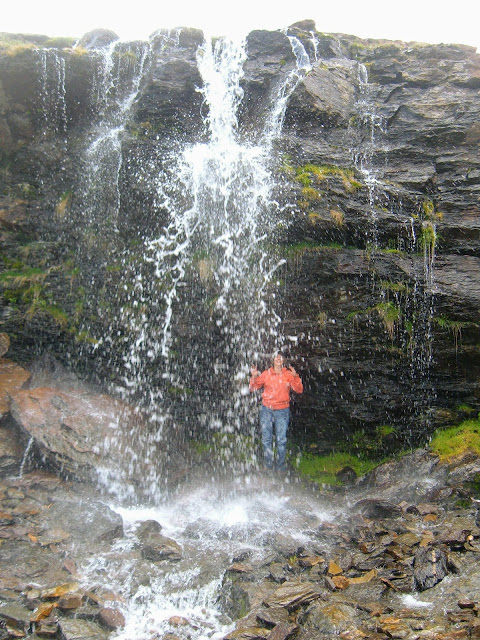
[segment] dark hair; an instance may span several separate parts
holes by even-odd
[[[274,358],[278,355],[282,356],[285,361],[286,361],[287,358],[285,353],[283,351],[279,350],[278,350],[274,352],[273,356]]]

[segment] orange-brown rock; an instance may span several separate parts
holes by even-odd
[[[11,361],[6,359],[0,358],[0,418],[8,412],[10,407],[10,403],[9,396],[16,391],[22,388],[23,385],[27,382],[30,377],[30,373],[22,367]]]

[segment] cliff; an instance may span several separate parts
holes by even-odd
[[[362,446],[374,448],[421,442],[436,427],[454,422],[480,409],[479,324],[480,56],[467,46],[364,40],[341,34],[319,34],[307,20],[289,28],[288,33],[255,31],[247,37],[238,110],[238,136],[252,146],[258,141],[279,86],[298,64],[289,36],[302,43],[311,65],[287,100],[281,135],[274,140],[268,169],[273,179],[272,197],[263,222],[268,243],[281,263],[277,281],[268,285],[281,320],[280,331],[307,390],[294,405],[294,434],[327,446],[344,436],[363,437]],[[204,34],[193,29],[154,33],[149,43],[117,43],[114,33],[88,34],[75,48],[43,39],[28,43],[23,36],[4,38],[0,53],[0,224],[2,240],[2,328],[11,338],[10,356],[23,364],[46,350],[90,378],[121,386],[127,358],[133,355],[131,328],[142,314],[152,326],[160,320],[154,303],[166,285],[155,281],[155,267],[141,252],[169,223],[169,202],[190,206],[184,185],[171,160],[196,141],[207,139],[207,113],[197,55]],[[139,386],[164,387],[163,401],[183,428],[191,434],[198,404],[215,406],[229,377],[221,370],[237,347],[219,334],[218,316],[209,301],[215,297],[215,284],[209,274],[210,262],[197,250],[174,307],[179,320],[172,328],[182,386],[162,383],[162,360],[158,353],[139,376]],[[217,374],[197,374],[211,369],[216,362]]]

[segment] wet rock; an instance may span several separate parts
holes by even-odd
[[[9,396],[23,386],[28,380],[31,374],[24,368],[11,361],[0,358],[0,418],[9,412],[10,405]]]
[[[310,582],[286,582],[265,600],[265,604],[271,607],[283,607],[290,611],[295,610],[304,605],[320,597],[321,593],[317,585]]]
[[[119,610],[108,607],[104,607],[99,611],[98,616],[98,621],[106,628],[111,630],[115,630],[125,626],[125,619],[123,615]]]
[[[358,68],[356,63],[350,60],[334,59],[332,60],[323,60],[322,64],[316,65],[297,88],[289,102],[285,118],[286,126],[303,123],[306,119],[309,123],[315,122],[318,126],[330,128],[340,126],[345,126],[353,115],[355,107],[356,79],[358,75]]]
[[[281,583],[285,582],[287,578],[286,579],[284,564],[280,563],[274,563],[270,565],[268,577],[274,581],[274,582]]]
[[[271,632],[269,630],[259,627],[249,627],[243,628],[241,627],[228,634],[224,638],[224,640],[263,640],[269,636]]]
[[[129,411],[125,405],[106,395],[92,394],[79,395],[73,392],[64,391],[51,387],[41,387],[33,389],[18,391],[12,395],[11,411],[23,434],[34,442],[32,452],[37,460],[41,459],[41,464],[66,477],[75,477],[91,481],[97,478],[97,467],[108,464],[108,448],[115,431],[122,420],[128,420]]]
[[[348,605],[339,603],[327,603],[319,602],[311,605],[303,612],[299,616],[298,620],[301,625],[304,632],[317,635],[321,634],[328,635],[328,634],[337,635],[350,627],[352,619],[356,616],[354,608]]]
[[[28,371],[30,375],[29,379],[23,386],[23,388],[34,389],[40,387],[51,387],[68,392],[75,392],[80,394],[84,394],[93,391],[85,382],[81,381],[75,373],[66,369],[51,353],[47,352],[31,362],[28,367]]]
[[[7,333],[0,333],[0,358],[4,358],[3,357],[8,350],[10,346],[10,339]]]
[[[93,622],[73,618],[75,619],[62,619],[59,623],[60,636],[61,640],[85,640],[86,637],[89,640],[105,640],[109,637],[110,633],[109,631],[103,629]]]
[[[7,628],[14,630],[17,632],[26,632],[29,626],[30,611],[25,607],[18,603],[12,602],[13,603],[0,604],[0,620],[3,620]]]
[[[238,563],[234,563],[228,567],[227,571],[234,573],[243,574],[251,573],[252,572],[252,568],[251,566],[244,563],[242,563],[236,562]]]
[[[113,31],[106,29],[94,29],[81,37],[75,46],[88,50],[103,49],[119,39],[119,38]]]
[[[368,518],[376,519],[397,517],[401,512],[401,508],[397,505],[384,500],[374,499],[362,499],[354,505],[354,509],[363,515]]]
[[[123,536],[123,521],[120,515],[111,510],[108,506],[97,500],[90,500],[88,494],[80,499],[74,494],[65,493],[55,496],[43,519],[45,529],[41,535],[46,535],[48,531],[65,536],[67,533],[69,537],[63,539],[67,546],[71,538],[75,539],[77,551],[83,548],[92,548],[92,544],[101,547],[109,544]],[[90,538],[85,537],[85,528],[92,526],[92,534]]]
[[[448,573],[448,562],[446,554],[441,549],[430,547],[418,549],[415,555],[414,568],[414,579],[416,587],[421,591],[431,588],[443,579]]]
[[[40,597],[43,599],[56,599],[64,596],[67,594],[71,594],[77,592],[79,588],[79,584],[76,582],[69,582],[45,589],[40,592]]]
[[[34,611],[30,617],[30,622],[37,623],[41,620],[50,616],[57,605],[57,603],[51,602],[41,603]]]
[[[357,479],[357,475],[353,468],[346,466],[336,473],[336,477],[342,484],[346,485],[350,485],[354,483]]]
[[[173,540],[161,535],[161,525],[155,521],[145,521],[139,528],[137,532],[137,536],[140,542],[140,545],[142,557],[153,562],[158,562],[164,560],[179,561],[182,556],[182,548]]]
[[[62,610],[67,611],[75,610],[81,607],[83,602],[83,594],[77,593],[72,594],[68,594],[62,597],[58,601],[58,608]]]
[[[239,583],[226,582],[222,586],[220,594],[217,601],[222,611],[228,615],[232,620],[236,620],[245,616],[251,610],[251,603],[248,591]]]
[[[59,627],[58,620],[51,618],[46,618],[41,620],[34,625],[36,634],[41,637],[52,638],[56,638],[58,635]]]
[[[299,626],[295,624],[289,623],[278,623],[274,628],[268,636],[269,640],[287,640],[296,634],[299,630]]]
[[[280,624],[284,624],[289,622],[289,615],[287,611],[283,608],[277,607],[271,607],[267,608],[263,607],[256,612],[256,616],[257,620],[267,627],[272,628]]]

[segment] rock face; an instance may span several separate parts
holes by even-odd
[[[290,38],[295,37],[310,58],[311,68],[289,97],[282,129],[270,162],[274,183],[268,238],[285,262],[279,273],[279,288],[271,284],[282,322],[280,328],[307,389],[295,404],[292,428],[301,436],[328,445],[348,433],[361,431],[371,446],[396,447],[399,441],[421,442],[435,427],[462,419],[461,406],[480,410],[479,370],[480,246],[479,242],[480,138],[480,55],[463,45],[426,45],[320,34],[308,20],[282,32],[253,31],[247,38],[238,110],[238,135],[256,141],[278,87],[297,65]],[[1,314],[12,358],[26,363],[40,352],[53,349],[61,360],[91,377],[121,385],[137,367],[132,325],[156,326],[159,317],[155,305],[163,285],[146,287],[157,277],[143,250],[159,230],[168,226],[169,203],[184,211],[191,207],[180,176],[171,174],[171,160],[193,141],[206,139],[206,109],[198,63],[204,34],[194,29],[155,32],[149,43],[116,43],[116,35],[106,31],[90,33],[73,49],[42,48],[41,40],[0,52],[0,159],[1,163],[0,232],[4,246]],[[182,434],[193,429],[199,401],[216,404],[219,373],[229,366],[218,348],[218,320],[211,304],[217,294],[207,258],[200,247],[182,283],[187,294],[178,300],[174,341],[188,352],[197,344],[193,360],[176,350],[183,386],[174,388],[162,378],[163,360],[154,353],[140,386],[164,389],[164,402]],[[19,416],[33,395],[23,390],[14,405]],[[397,429],[388,442],[379,438],[377,429],[388,423]],[[216,374],[192,375],[192,363],[206,373],[215,361]],[[169,177],[168,188],[159,189],[159,174]]]

